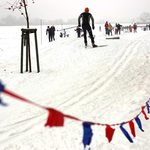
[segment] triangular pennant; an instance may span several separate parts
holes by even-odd
[[[135,120],[136,122],[141,131],[144,132],[143,128],[142,130],[142,125],[140,120],[138,116],[135,118]]]
[[[45,125],[46,126],[55,127],[53,126],[58,127],[59,127],[64,125],[64,115],[60,112],[56,110],[48,108],[49,109],[47,109],[49,114],[48,117],[47,121]]]
[[[129,123],[129,125],[131,132],[134,137],[136,137],[135,131],[135,127],[133,122],[132,119]]]
[[[147,115],[146,114],[144,108],[145,110],[145,106],[142,106],[142,111],[141,111],[143,114],[146,120],[148,120],[149,119]]]
[[[5,87],[1,82],[0,80],[0,93],[4,91]],[[0,96],[0,105],[2,106],[6,106],[8,105],[4,102],[3,101]]]
[[[90,145],[92,139],[93,133],[92,132],[91,123],[85,122],[83,122],[83,140],[82,141],[84,145],[84,147],[85,149],[87,145]]]
[[[114,134],[115,129],[111,128],[111,126],[110,125],[106,125],[106,136],[109,142],[111,142],[112,139]]]
[[[129,141],[129,142],[133,143],[133,141],[129,134],[125,129],[124,127],[123,129],[123,124],[121,124],[120,127],[121,130],[126,137]]]
[[[0,92],[3,92],[4,88],[5,88],[3,84],[2,84],[0,80]]]
[[[150,108],[149,101],[147,101],[146,104],[147,110],[149,114],[150,112]]]
[[[8,106],[8,104],[4,102],[3,101],[0,96],[0,105],[3,106]]]

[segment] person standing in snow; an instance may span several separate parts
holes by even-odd
[[[135,23],[134,22],[133,27],[134,33],[137,32],[137,24]]]
[[[77,26],[78,27],[74,30],[77,32],[77,37],[80,38],[81,36],[82,29],[81,28]]]
[[[48,35],[48,39],[50,43],[52,40],[52,34],[51,29],[48,25],[46,31],[46,35]]]
[[[91,41],[93,47],[97,47],[97,45],[95,45],[94,39],[92,31],[93,28],[93,31],[95,27],[94,26],[94,19],[91,13],[89,13],[89,9],[90,8],[86,7],[83,13],[80,14],[78,18],[78,27],[81,27],[81,23],[80,22],[82,18],[82,27],[84,35],[84,39],[85,47],[87,47],[87,33],[88,31]],[[92,28],[91,30],[90,22],[90,18],[92,22]]]
[[[112,36],[113,25],[112,27],[111,23],[109,23],[108,26],[108,35],[111,35]]]
[[[108,21],[106,21],[104,26],[105,28],[105,34],[108,35],[109,35],[108,25]]]
[[[119,36],[121,33],[121,29],[122,25],[118,23],[116,26],[118,31]]]
[[[55,40],[55,27],[53,26],[51,26],[51,30],[52,38],[51,37],[52,41]]]

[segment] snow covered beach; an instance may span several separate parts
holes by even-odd
[[[44,106],[55,108],[60,111],[77,117],[83,120],[88,121],[110,124],[127,121],[133,118],[140,112],[141,108],[150,97],[150,78],[149,74],[150,70],[150,31],[142,31],[140,28],[137,33],[122,33],[119,40],[107,40],[103,31],[99,32],[97,27],[94,32],[96,44],[106,46],[100,47],[94,49],[89,47],[85,50],[82,38],[77,38],[75,31],[71,30],[70,37],[66,38],[61,38],[57,35],[56,41],[49,43],[45,33],[45,28],[42,33],[43,40],[41,45],[40,32],[40,27],[38,30],[39,51],[41,72],[36,74],[35,54],[34,47],[32,52],[33,72],[20,74],[20,49],[21,35],[20,27],[0,27],[0,79],[6,86],[6,88],[27,98],[34,102]],[[0,149],[3,150],[52,150],[83,150],[82,138],[83,134],[82,123],[66,119],[64,127],[56,128],[43,127],[48,115],[46,111],[25,103],[19,101],[5,95],[1,94],[2,99],[10,106],[1,108],[0,123]],[[92,150],[96,150],[100,149],[105,150],[148,150],[150,145],[150,138],[149,134],[150,130],[149,120],[147,121],[141,116],[140,118],[145,132],[141,132],[136,126],[136,137],[133,144],[129,143],[118,127],[117,127],[112,141],[109,143],[105,136],[105,127],[97,125],[93,126],[93,138],[90,146]],[[34,46],[33,41],[30,46]],[[91,44],[89,39],[89,45]]]

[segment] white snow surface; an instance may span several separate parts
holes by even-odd
[[[121,123],[129,120],[135,117],[141,110],[141,108],[150,97],[150,31],[143,31],[139,28],[137,33],[122,33],[119,40],[107,40],[103,29],[100,33],[97,27],[93,32],[95,39],[95,43],[104,47],[91,48],[91,42],[88,38],[88,48],[84,47],[83,38],[78,38],[73,28],[68,31],[70,36],[66,38],[59,38],[59,32],[56,32],[56,40],[49,43],[45,32],[46,26],[41,27],[37,26],[39,58],[40,62],[40,73],[37,73],[35,53],[34,40],[31,34],[32,73],[25,72],[25,65],[24,68],[24,73],[20,73],[21,34],[21,27],[0,27],[0,79],[7,89],[36,103],[46,107],[52,107],[66,114],[69,114],[83,120],[108,124]],[[82,142],[83,130],[82,123],[74,120],[66,119],[64,127],[44,127],[48,115],[47,111],[15,99],[6,95],[1,92],[1,98],[10,105],[7,107],[0,106],[0,150],[84,150]],[[115,126],[115,134],[110,144],[105,136],[105,126],[100,126],[96,125],[92,126],[93,132],[93,138],[90,146],[92,150],[149,150],[150,144],[150,122],[141,115],[140,117],[144,131],[142,133],[136,125],[136,136],[133,144],[129,143],[121,131],[119,126]],[[128,124],[124,128],[129,129]]]

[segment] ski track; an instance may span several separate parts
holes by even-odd
[[[77,105],[81,105],[85,103],[84,99],[88,99],[89,94],[90,95],[94,95],[94,94],[103,92],[106,86],[110,85],[109,84],[115,76],[116,75],[121,73],[124,68],[136,53],[138,53],[138,48],[141,43],[140,42],[141,38],[143,37],[139,37],[136,41],[129,42],[125,47],[123,47],[121,52],[116,59],[117,60],[112,63],[112,67],[110,70],[105,76],[106,77],[102,78],[97,75],[98,77],[94,80],[89,83],[78,88],[75,85],[74,89],[77,90],[67,99],[57,105],[57,108],[62,108],[66,110],[66,109],[71,107],[71,108]],[[5,130],[0,131],[2,139],[4,139],[0,141],[0,143],[6,144],[4,143],[7,142],[19,137],[23,134],[29,134],[28,132],[37,127],[37,124],[41,123],[42,124],[45,119],[43,119],[43,115],[45,115],[44,111],[38,115],[34,116],[33,117],[18,121],[12,124],[5,126]],[[107,104],[103,104],[103,108],[102,106],[101,109],[104,109],[109,106],[112,102],[108,102]],[[48,47],[45,47],[42,55],[44,55],[49,52],[47,52]],[[67,89],[63,92],[65,93],[60,93],[62,97],[67,93],[68,89]],[[63,40],[62,42],[64,46],[69,44],[70,43],[69,39],[68,41],[63,43]],[[68,148],[69,150],[69,148],[66,141],[65,140],[64,147]],[[21,83],[26,80],[26,78],[22,78],[19,82]],[[79,41],[72,40],[72,45],[73,45]],[[93,102],[86,100],[86,104],[87,102],[89,104]],[[68,87],[71,88],[73,91],[73,87]],[[100,48],[95,49],[98,50],[102,48]],[[103,115],[103,112],[100,114]],[[32,119],[32,124],[31,122]]]
[[[118,61],[115,62],[111,65],[113,66],[111,70],[106,74],[104,79],[99,78],[99,77],[94,81],[91,82],[93,83],[87,83],[89,84],[84,87],[83,86],[83,90],[81,90],[71,97],[71,101],[69,101],[69,99],[59,105],[59,106],[61,105],[68,104],[65,107],[65,109],[70,107],[74,105],[75,104],[79,103],[81,104],[82,102],[85,103],[84,100],[86,98],[90,95],[95,93],[98,90],[99,93],[108,85],[117,73],[119,73],[132,57],[137,51],[138,49],[139,41],[141,38],[135,41],[130,43],[125,47],[123,49],[121,55],[119,55],[119,57],[120,59],[117,58]],[[77,99],[76,101],[72,101],[73,98]],[[85,88],[86,86],[90,88],[89,89]],[[87,100],[86,103],[88,103]]]

